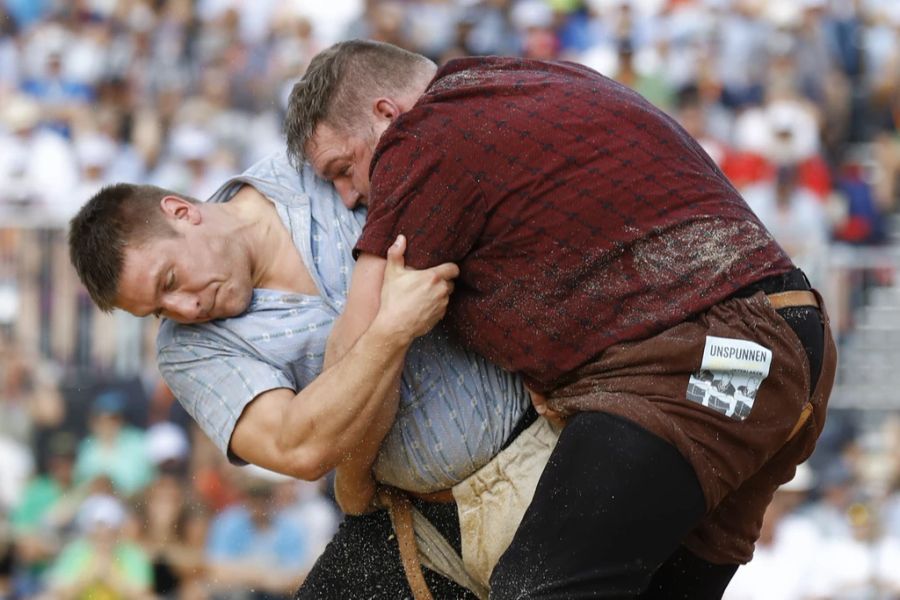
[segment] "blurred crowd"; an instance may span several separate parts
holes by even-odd
[[[102,360],[103,332],[133,330],[127,318],[84,325],[90,308],[83,294],[57,289],[67,273],[63,258],[29,259],[24,230],[64,231],[65,223],[85,200],[105,184],[120,181],[152,183],[204,199],[226,178],[284,144],[280,126],[288,92],[316,52],[341,39],[363,37],[385,41],[425,54],[439,63],[467,55],[500,54],[581,62],[633,88],[678,120],[705,148],[792,257],[827,295],[840,336],[851,330],[859,283],[893,286],[893,269],[868,270],[849,287],[831,271],[829,256],[835,247],[894,247],[900,165],[900,2],[894,0],[308,0],[0,0],[0,357],[0,598],[288,598],[336,527],[338,516],[323,484],[290,481],[228,463],[191,424],[153,372],[152,350],[142,353],[141,364],[117,368],[115,378]],[[890,417],[873,429],[838,414],[826,431],[821,450],[777,496],[765,522],[756,557],[734,580],[728,598],[900,598],[900,426]],[[52,329],[74,332],[68,345],[53,341],[45,323],[53,315]],[[99,373],[72,372],[74,355],[93,363]],[[20,312],[44,333],[22,335]],[[71,305],[78,317],[60,319],[60,304]],[[877,467],[868,459],[867,446],[879,448]]]
[[[273,600],[290,598],[336,529],[339,511],[324,491],[324,482],[302,482],[258,469],[234,467],[177,408],[164,386],[145,391],[139,381],[85,382],[80,386],[67,384],[46,363],[6,350],[0,358],[0,598],[120,600],[159,599]]]
[[[324,5],[304,0],[5,0],[0,5],[0,184],[0,206],[10,211],[34,206],[46,218],[62,224],[94,190],[113,180],[148,181],[204,198],[222,179],[282,145],[280,123],[287,92],[316,51],[341,38],[364,37],[388,41],[428,55],[438,62],[471,54],[506,54],[581,62],[632,87],[678,119],[695,135],[814,276],[816,250],[831,238],[857,243],[881,242],[885,237],[884,213],[894,210],[900,155],[895,134],[900,105],[900,3],[889,0],[335,0]]]

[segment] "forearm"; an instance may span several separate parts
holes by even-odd
[[[336,470],[335,487],[335,496],[340,507],[346,514],[361,514],[369,511],[376,489],[376,484],[372,471],[372,467],[377,457],[381,443],[393,424],[398,403],[398,394],[392,400],[386,403],[371,426],[370,432],[365,441],[358,446],[348,459],[339,465]]]
[[[354,295],[352,289],[339,330],[341,341],[332,343],[332,349],[326,352],[330,365],[310,384],[297,395],[284,388],[264,392],[245,408],[231,437],[230,450],[245,461],[302,479],[317,479],[340,464],[353,459],[357,474],[373,461],[378,448],[396,416],[399,380],[407,350],[414,339],[428,331],[444,314],[452,287],[452,279],[459,272],[455,265],[442,265],[426,271],[406,270],[402,262],[403,243],[398,243],[389,252],[389,261],[362,256],[354,273],[354,286],[369,293]],[[345,356],[340,356],[343,347],[350,347]]]
[[[356,459],[371,464],[381,442],[394,420],[398,402],[398,387],[406,352],[411,340],[380,329],[376,321],[342,358],[324,372],[285,407],[277,442],[284,450],[307,447],[320,463],[317,470],[323,474],[346,460]]]
[[[327,342],[324,360],[324,368],[327,369],[331,367],[341,360],[349,351],[360,337],[363,331],[359,331],[360,325],[345,317],[345,313],[335,320],[332,330]]]
[[[349,461],[337,467],[335,474],[335,497],[339,506],[344,513],[352,515],[359,515],[371,511],[377,487],[370,466],[354,464]]]

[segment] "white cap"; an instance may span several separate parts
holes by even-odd
[[[145,439],[147,454],[151,461],[158,465],[169,460],[181,460],[187,457],[189,449],[187,437],[181,428],[170,422],[161,422],[152,426],[147,430]]]
[[[41,111],[39,106],[36,101],[25,95],[21,94],[16,94],[3,101],[3,106],[0,110],[0,120],[9,131],[18,131],[32,128],[39,123],[41,116]]]
[[[765,112],[769,125],[771,136],[768,149],[765,153],[769,159],[778,164],[799,162],[814,156],[819,150],[819,129],[815,118],[808,108],[794,100],[776,100],[766,107]],[[778,134],[788,134],[786,139],[779,138]]]
[[[543,28],[552,26],[554,17],[552,8],[546,3],[540,0],[526,0],[515,5],[511,13],[511,20],[517,29],[523,30],[535,27]]]
[[[109,137],[99,134],[93,133],[77,137],[75,144],[75,151],[77,159],[82,167],[106,167],[111,163],[116,153],[116,145]]]
[[[800,25],[802,18],[802,7],[795,3],[779,1],[768,3],[765,8],[765,15],[771,23],[779,27],[790,28]]]
[[[214,143],[212,137],[207,133],[195,126],[189,125],[176,128],[172,135],[171,146],[173,152],[177,158],[184,160],[201,160],[209,158],[214,149]]]
[[[116,529],[122,526],[125,520],[126,513],[122,502],[114,496],[103,494],[97,494],[89,497],[85,500],[78,511],[77,522],[80,530],[85,533],[92,531],[99,526]]]

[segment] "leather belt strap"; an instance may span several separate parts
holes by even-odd
[[[455,499],[450,488],[434,492],[424,493],[409,491],[403,491],[406,495],[414,497],[418,499],[429,503],[442,504],[454,503]]]
[[[378,493],[378,498],[381,504],[387,508],[397,538],[401,560],[414,600],[433,600],[433,597],[425,581],[416,543],[413,525],[412,508],[409,498],[401,491],[388,487],[380,487]]]
[[[818,301],[814,293],[809,290],[789,290],[789,291],[767,294],[766,297],[773,309],[779,309],[793,307],[811,307],[820,308]],[[813,405],[808,401],[803,407],[797,421],[791,431],[787,439],[788,442],[795,437],[806,423],[813,411]]]
[[[787,441],[789,441],[795,437],[811,415],[813,410],[813,405],[808,401],[803,407],[796,423],[788,436]]]
[[[819,304],[815,295],[812,291],[806,290],[789,290],[789,291],[767,294],[766,296],[771,306],[775,309],[806,306],[819,308]]]

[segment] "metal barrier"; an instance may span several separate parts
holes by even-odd
[[[839,359],[835,386],[829,405],[836,409],[900,410],[900,304],[900,246],[860,247],[845,245],[833,245],[829,253],[826,299],[835,324],[835,330],[839,343]]]
[[[64,367],[128,376],[140,373],[153,360],[153,342],[157,325],[155,319],[138,319],[119,310],[110,315],[99,311],[90,300],[80,283],[69,261],[65,228],[58,226],[52,227],[40,226],[31,219],[19,218],[15,226],[0,225],[0,341],[27,355],[49,358]]]

